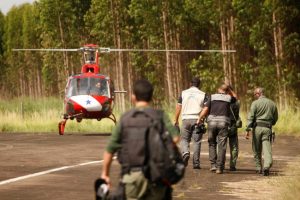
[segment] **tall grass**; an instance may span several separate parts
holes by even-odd
[[[278,120],[276,124],[273,128],[276,133],[276,135],[289,135],[300,136],[300,122],[299,124],[300,118],[300,110],[288,108],[288,109],[281,111],[279,111],[278,115]],[[241,115],[241,116],[243,123],[243,128],[240,129],[240,131],[245,131],[245,130],[247,123],[247,113],[242,112]]]
[[[0,100],[0,132],[58,132],[58,123],[62,120],[63,108],[63,100],[56,98],[45,98],[37,99],[25,98],[19,99],[13,99],[9,101],[5,100]],[[76,120],[68,120],[66,125],[65,132],[111,132],[112,128],[114,124],[110,119],[104,119],[100,121],[94,120],[84,120],[80,123],[77,123]]]
[[[0,100],[0,132],[58,132],[58,124],[63,113],[63,100],[58,98],[49,97],[49,98],[32,99],[30,98],[18,98],[10,100]],[[276,134],[295,135],[300,135],[300,110],[288,109],[279,113],[279,119],[274,129]],[[83,120],[81,123],[77,123],[76,120],[68,120],[65,131],[68,132],[110,132],[114,126],[114,123],[108,119],[104,119],[100,121],[94,120]],[[175,101],[172,103],[164,103],[163,108],[173,122],[174,119],[175,111]],[[243,127],[238,131],[244,131],[247,122],[246,119],[247,113],[241,113],[243,121]],[[121,112],[115,110],[114,112],[118,120]]]

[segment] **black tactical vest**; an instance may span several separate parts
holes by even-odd
[[[121,142],[122,146],[118,153],[118,159],[122,167],[122,173],[128,173],[131,169],[136,168],[143,168],[146,162],[146,142],[146,138],[150,124],[157,115],[157,111],[151,108],[147,108],[144,110],[133,109],[129,111],[122,117],[121,122]]]

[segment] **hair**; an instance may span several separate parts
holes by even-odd
[[[133,92],[136,97],[136,100],[139,101],[143,101],[150,102],[152,100],[153,90],[154,90],[152,85],[149,81],[145,79],[140,79],[142,80],[138,80],[134,83],[134,87]]]
[[[258,87],[255,89],[255,93],[256,92],[262,95],[264,94],[264,88],[260,87]]]
[[[197,77],[193,77],[191,80],[191,85],[197,87],[199,87],[201,82],[200,80],[201,79]]]
[[[229,89],[229,85],[225,84],[223,84],[218,88],[221,90],[226,93],[228,93],[230,88]]]

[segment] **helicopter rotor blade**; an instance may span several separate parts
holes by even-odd
[[[209,50],[197,49],[192,50],[178,49],[119,49],[103,48],[99,48],[99,51],[103,53],[118,52],[201,52],[218,53],[234,53],[237,51],[235,50],[221,50],[213,49]]]
[[[56,52],[54,51],[59,52],[67,52],[65,51],[74,52],[81,51],[81,49],[12,49],[12,51],[39,51],[52,52],[50,51]]]
[[[218,53],[234,53],[237,51],[235,50],[226,50],[210,49],[204,50],[206,49],[188,49],[190,50],[182,49],[122,49],[102,48],[98,48],[98,49],[101,53],[120,52],[199,52]],[[12,51],[35,51],[54,52],[70,52],[87,51],[89,50],[94,51],[94,48],[81,48],[77,49],[12,49]]]

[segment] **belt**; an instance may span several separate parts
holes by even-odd
[[[256,126],[261,127],[270,128],[271,130],[272,126],[270,123],[261,122],[256,122]]]
[[[143,169],[143,167],[131,167],[129,170],[129,172],[136,172],[144,170]]]

